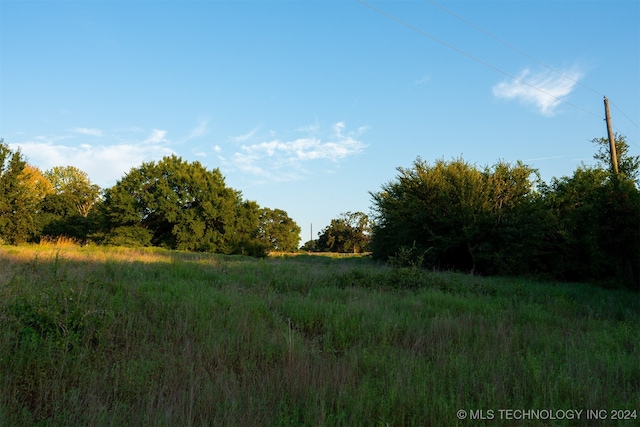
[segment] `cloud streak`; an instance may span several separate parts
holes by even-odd
[[[70,129],[74,132],[79,134],[93,136],[100,137],[104,136],[103,132],[99,129],[95,129],[80,127],[76,127],[78,128]]]
[[[259,129],[260,128],[254,128],[254,129],[247,133],[243,135],[235,136],[237,137],[232,137],[231,140],[236,143],[241,143],[246,141],[253,137]]]
[[[367,145],[358,138],[368,129],[366,127],[362,127],[355,131],[345,132],[346,125],[342,122],[334,124],[332,133],[324,141],[320,136],[303,137],[286,140],[277,138],[253,143],[248,142],[256,131],[250,133],[235,141],[244,141],[239,150],[234,153],[230,161],[235,168],[260,178],[272,181],[288,181],[300,179],[308,173],[306,167],[309,162],[325,160],[335,163],[348,157],[363,152]],[[298,128],[299,131],[307,128]]]
[[[492,88],[494,96],[498,98],[510,100],[517,100],[525,104],[535,106],[541,114],[548,116],[554,115],[556,108],[574,89],[577,84],[578,80],[582,77],[582,73],[576,70],[565,71],[561,74],[555,73],[551,71],[545,71],[533,73],[527,68],[518,75],[516,79],[499,83]]]
[[[66,138],[36,137],[31,140],[16,144],[12,144],[12,149],[19,148],[26,158],[28,162],[44,171],[57,166],[74,166],[88,173],[92,181],[103,188],[111,187],[130,170],[147,161],[158,160],[175,152],[167,146],[166,131],[154,129],[146,139],[114,144],[86,144],[74,145],[66,142]]]
[[[142,143],[145,144],[157,144],[161,143],[168,142],[165,138],[167,131],[154,129],[151,133]]]
[[[360,138],[369,128],[361,127],[354,130],[348,129],[344,122],[338,122],[328,129],[317,125],[295,129],[290,138],[278,138],[274,131],[265,131],[259,136],[259,127],[237,138],[231,138],[228,146],[213,144],[206,150],[198,148],[191,151],[195,157],[206,157],[207,152],[213,152],[222,166],[253,177],[258,182],[283,182],[304,179],[320,163],[334,171],[344,159],[363,152],[367,146]],[[25,156],[28,162],[44,171],[57,166],[74,166],[88,173],[92,181],[103,188],[111,187],[129,171],[145,162],[156,161],[176,153],[173,148],[177,142],[170,139],[166,130],[160,129],[147,130],[135,128],[110,134],[101,132],[86,133],[84,128],[77,128],[72,131],[81,135],[90,135],[106,137],[98,144],[72,134],[57,136],[34,136],[11,146],[14,150],[19,149]],[[189,135],[198,135],[206,133],[207,122],[203,121]]]
[[[194,139],[202,137],[208,134],[208,128],[209,120],[207,119],[205,120],[201,119],[196,127],[184,138],[180,142],[184,143]]]
[[[432,77],[428,74],[426,74],[419,79],[415,81],[415,85],[421,85],[430,82],[431,78]]]

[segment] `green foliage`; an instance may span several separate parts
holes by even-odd
[[[0,249],[0,425],[447,425],[468,425],[455,417],[458,409],[539,408],[612,408],[631,411],[639,407],[640,373],[640,302],[631,291],[604,289],[584,284],[543,283],[519,278],[489,278],[449,272],[436,273],[417,268],[392,267],[366,257],[288,256],[253,259],[246,257],[171,251],[155,248],[124,249],[92,246],[59,250],[34,245]],[[495,418],[489,425],[512,426],[513,420]],[[589,425],[610,426],[613,420],[590,420]],[[553,425],[577,425],[574,420],[554,420]],[[637,418],[612,425],[637,425]]]
[[[261,208],[259,212],[259,223],[258,238],[269,250],[278,251],[292,252],[297,249],[300,239],[300,234],[301,228],[289,217],[285,211],[278,209]]]
[[[565,280],[595,280],[640,289],[639,261],[640,257],[640,192],[637,181],[640,158],[629,156],[625,138],[618,135],[620,173],[616,176],[607,168],[608,155],[603,148],[594,156],[600,167],[580,166],[571,177],[554,178],[549,186],[541,182],[536,171],[521,163],[511,164],[500,162],[482,171],[460,159],[447,162],[441,160],[432,165],[418,159],[410,169],[399,168],[398,178],[382,186],[382,191],[372,194],[376,218],[372,245],[374,257],[402,264],[413,253],[422,255],[412,260],[424,261],[423,265],[440,269],[454,269],[485,274],[512,275],[533,274]],[[593,141],[603,147],[606,141],[601,139]]]
[[[554,259],[548,263],[553,266],[554,276],[568,280],[613,279],[632,287],[638,287],[638,259],[640,259],[640,193],[632,181],[615,176],[606,169],[583,167],[577,169],[572,176],[553,180],[545,198],[546,203],[551,213],[552,235],[548,237],[553,239],[550,256]]]
[[[254,206],[243,203],[238,192],[227,187],[218,168],[210,171],[197,162],[189,163],[176,156],[164,157],[160,162],[150,162],[133,169],[113,187],[105,191],[105,215],[113,233],[121,227],[141,227],[151,234],[151,243],[156,246],[182,250],[209,251],[233,253],[243,241],[255,234],[257,226]]]
[[[46,195],[42,202],[42,214],[45,224],[41,232],[43,236],[51,237],[64,236],[76,239],[81,242],[86,242],[102,229],[100,213],[97,208],[100,202],[100,189],[98,185],[92,184],[87,173],[72,166],[61,167],[57,166],[45,172],[44,175],[52,185],[52,192]]]
[[[323,251],[345,253],[349,252],[356,253],[365,252],[369,250],[369,237],[371,230],[371,223],[367,215],[361,212],[346,212],[336,219],[332,219],[331,224],[322,231],[318,233],[318,238],[316,242],[316,250]]]
[[[87,173],[72,166],[61,167],[57,166],[50,170],[46,171],[44,175],[51,183],[53,187],[56,200],[51,201],[52,208],[53,213],[63,216],[69,216],[74,213],[86,218],[99,200],[100,190],[99,186],[92,184]]]
[[[152,235],[150,231],[140,226],[121,226],[112,229],[104,243],[108,245],[128,247],[140,247],[151,246]]]
[[[397,253],[389,258],[389,264],[394,267],[399,268],[409,267],[412,268],[421,268],[424,264],[425,257],[428,251],[421,251],[416,247],[414,242],[411,247],[403,246],[399,248]]]
[[[316,252],[319,250],[318,247],[317,243],[318,243],[317,239],[313,239],[315,240],[310,240],[304,243],[300,248],[300,250],[312,252]]]
[[[620,135],[616,133],[614,136],[618,169],[619,173],[623,179],[633,181],[640,186],[640,156],[632,156],[629,152],[629,146],[624,135]],[[607,171],[611,171],[610,154],[610,144],[608,138],[594,138],[591,142],[599,149],[593,158],[597,161],[597,166],[601,169]]]
[[[0,139],[0,240],[7,243],[18,243],[33,240],[65,237],[84,243],[88,241],[121,246],[153,246],[192,251],[207,251],[258,256],[265,256],[269,250],[295,250],[299,240],[299,227],[281,210],[262,209],[254,201],[242,201],[240,192],[227,187],[219,169],[209,171],[198,162],[189,163],[176,156],[166,157],[158,162],[150,162],[133,169],[113,187],[104,191],[104,201],[100,197],[100,188],[92,183],[86,173],[72,166],[55,167],[43,174],[37,169],[28,165],[19,152],[13,153]]]
[[[37,216],[41,194],[33,184],[32,175],[37,171],[33,168],[29,168],[20,151],[12,152],[8,145],[0,137],[0,238],[10,244],[22,243],[34,237],[38,228],[38,221]]]
[[[381,191],[372,195],[376,217],[372,247],[374,256],[380,259],[387,259],[398,254],[402,247],[412,247],[425,254],[424,259],[426,265],[444,269],[452,268],[474,272],[478,269],[485,272],[507,273],[495,262],[513,253],[523,246],[535,243],[534,239],[522,240],[525,236],[521,231],[524,224],[533,229],[537,224],[530,224],[536,217],[527,209],[530,200],[534,198],[535,171],[521,163],[513,165],[502,162],[497,163],[494,167],[481,170],[461,159],[450,161],[439,160],[433,166],[418,158],[411,169],[398,168],[399,174],[396,180],[384,185]],[[511,268],[522,272],[527,270],[526,258],[522,257],[515,265],[509,262]]]
[[[245,236],[235,241],[231,250],[226,252],[237,255],[243,255],[261,258],[267,257],[271,248],[264,242],[258,239]]]

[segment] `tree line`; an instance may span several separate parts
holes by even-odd
[[[298,248],[300,228],[283,210],[260,207],[255,201],[243,200],[241,192],[228,187],[219,169],[208,170],[198,162],[187,162],[176,156],[168,156],[157,162],[148,162],[132,169],[112,187],[102,190],[90,181],[86,173],[72,166],[56,167],[44,172],[28,164],[19,150],[14,152],[0,138],[0,243],[16,244],[24,242],[36,242],[43,238],[54,239],[60,235],[82,243],[91,242],[114,245],[135,246],[156,246],[180,250],[263,256],[269,251],[294,251]]]
[[[553,179],[550,184],[544,183],[536,170],[520,162],[514,164],[499,162],[490,167],[479,168],[461,159],[429,163],[419,158],[408,168],[399,167],[396,179],[383,185],[380,191],[371,193],[374,213],[371,247],[374,258],[405,265],[416,265],[437,269],[452,269],[490,275],[534,275],[569,281],[602,281],[624,285],[637,290],[639,286],[640,244],[640,196],[638,175],[640,168],[640,156],[629,156],[629,147],[624,136],[615,135],[619,164],[619,173],[614,173],[609,166],[608,140],[604,138],[592,140],[598,149],[593,166],[581,165],[572,175]]]
[[[619,161],[617,175],[609,167],[608,139],[593,139],[597,150],[594,165],[580,165],[571,175],[553,179],[546,185],[536,170],[521,162],[511,163],[500,161],[491,166],[479,167],[461,158],[431,163],[417,158],[409,168],[399,167],[397,177],[370,194],[372,199],[372,218],[361,212],[345,212],[299,249],[309,251],[348,252],[371,252],[374,258],[403,266],[409,265],[441,270],[451,269],[489,275],[533,275],[568,281],[595,280],[623,284],[634,289],[640,288],[640,156],[631,156],[625,136],[616,135],[616,147]],[[132,246],[158,246],[172,249],[263,256],[269,251],[294,251],[298,249],[300,228],[283,210],[260,207],[255,201],[243,200],[241,192],[228,187],[218,169],[208,170],[198,162],[187,162],[176,156],[171,156],[133,168],[112,187],[103,190],[91,183],[87,174],[71,166],[57,167],[44,172],[28,164],[19,151],[13,153],[0,138],[0,242],[12,244],[64,236],[84,242]]]

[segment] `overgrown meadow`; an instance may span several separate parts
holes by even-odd
[[[486,278],[377,264],[367,257],[273,256],[263,259],[150,249],[37,245],[0,248],[0,425],[192,426],[257,425],[417,425],[421,426],[532,425],[639,425],[640,405],[640,302],[637,293],[582,284],[543,283],[521,278]],[[630,420],[586,419],[586,412],[578,419],[517,420],[500,418],[500,409],[545,410],[626,410]],[[468,412],[465,419],[458,418],[460,408]]]

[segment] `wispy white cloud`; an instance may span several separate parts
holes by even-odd
[[[415,84],[418,85],[424,84],[430,81],[431,79],[430,75],[426,74],[419,79],[415,81]]]
[[[366,146],[359,138],[368,128],[362,127],[355,131],[345,132],[346,127],[343,122],[338,122],[333,126],[333,130],[325,142],[321,137],[309,136],[287,140],[283,140],[278,138],[249,144],[242,144],[239,151],[235,152],[230,160],[233,166],[242,171],[264,179],[275,181],[287,181],[299,179],[308,172],[305,166],[312,161],[321,160],[337,162],[348,157],[363,152]],[[298,131],[309,131],[307,127],[298,129]],[[313,127],[314,131],[319,132],[319,128]]]
[[[20,149],[28,162],[44,171],[57,166],[74,166],[88,173],[92,181],[103,188],[111,187],[132,168],[138,166],[147,161],[158,160],[165,156],[174,154],[173,150],[167,146],[166,131],[159,131],[155,130],[144,140],[133,140],[110,145],[104,144],[85,144],[77,145],[73,144],[70,138],[62,137],[47,137],[41,136],[16,144],[12,144],[12,149]]]
[[[514,79],[496,84],[493,88],[493,93],[495,97],[506,99],[516,99],[526,104],[533,105],[538,109],[541,114],[549,116],[554,115],[556,107],[573,91],[578,81],[582,77],[582,73],[575,68],[558,74],[549,70],[540,72],[534,73],[527,69],[523,71]]]
[[[202,137],[208,134],[208,129],[209,119],[199,119],[197,126],[193,129],[191,131],[187,136],[183,138],[180,142],[186,142],[198,138]]]
[[[366,145],[360,137],[369,129],[365,126],[350,131],[344,122],[337,122],[332,127],[323,129],[318,125],[297,129],[290,138],[279,138],[272,130],[259,132],[259,127],[235,139],[237,143],[230,145],[213,145],[209,148],[195,147],[190,152],[197,157],[206,157],[209,153],[216,157],[223,166],[243,172],[262,182],[280,182],[302,179],[314,170],[326,171],[328,166],[332,173],[342,160],[365,151]],[[88,173],[92,181],[103,188],[111,187],[129,171],[145,162],[159,160],[163,157],[175,154],[172,141],[168,138],[168,131],[159,129],[147,130],[139,128],[113,130],[99,145],[71,133],[66,135],[26,137],[23,141],[12,145],[13,150],[20,149],[28,162],[44,171],[56,166],[74,166]],[[258,133],[263,134],[264,138],[258,137]]]
[[[82,127],[79,127],[71,129],[72,131],[79,134],[93,136],[100,137],[104,136],[104,134],[102,130],[98,129],[86,128]]]
[[[259,128],[260,127],[256,127],[249,132],[245,134],[233,137],[231,137],[231,140],[236,143],[241,143],[246,141],[250,139],[258,132]]]
[[[302,132],[313,134],[314,134],[320,130],[320,126],[317,121],[313,124],[299,127],[300,128],[296,129],[297,131]]]
[[[148,137],[141,143],[146,144],[155,144],[167,142],[169,141],[165,138],[167,131],[154,129]]]

